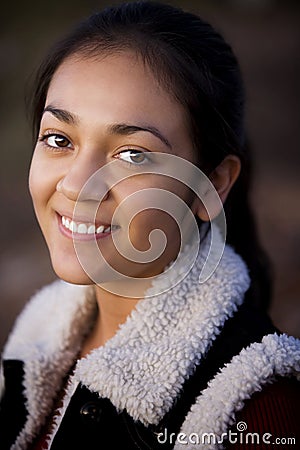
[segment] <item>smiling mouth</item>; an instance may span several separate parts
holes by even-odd
[[[62,228],[66,231],[70,232],[74,235],[75,234],[83,236],[95,236],[100,237],[109,234],[113,231],[121,227],[114,225],[106,225],[100,224],[96,225],[90,222],[79,222],[75,221],[70,218],[65,216],[60,216]]]

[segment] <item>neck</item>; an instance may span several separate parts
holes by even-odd
[[[81,357],[85,356],[94,349],[104,345],[107,341],[113,337],[117,331],[120,325],[124,323],[140,299],[127,297],[121,297],[106,290],[99,286],[95,286],[95,290],[98,307],[98,314],[93,328],[84,343],[81,352]]]

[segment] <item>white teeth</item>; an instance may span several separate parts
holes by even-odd
[[[85,224],[79,224],[77,228],[77,232],[80,234],[87,234],[88,228]]]
[[[90,225],[88,228],[87,233],[90,234],[94,234],[96,230],[96,229],[95,225]]]
[[[70,231],[75,232],[73,233],[77,232],[77,224],[73,221],[72,220],[69,227]]]
[[[93,234],[106,233],[119,227],[115,226],[109,226],[105,228],[104,224],[100,226],[96,229],[96,225],[89,223],[77,223],[74,221],[64,216],[62,216],[61,221],[63,226],[71,231],[71,232],[81,234]]]

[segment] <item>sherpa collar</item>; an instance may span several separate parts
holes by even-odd
[[[59,281],[55,282],[39,291],[26,306],[17,320],[3,352],[3,360],[19,360],[24,362],[24,378],[23,382],[28,414],[25,425],[12,449],[17,450],[25,449],[36,435],[51,411],[53,403],[59,392],[62,384],[63,378],[72,366],[79,351],[82,340],[91,325],[96,308],[93,290],[88,287],[75,286]]]
[[[174,450],[184,449],[189,450],[201,449],[210,450],[223,449],[226,435],[229,427],[235,423],[235,414],[244,407],[245,400],[250,398],[254,392],[260,391],[266,384],[272,382],[278,377],[288,377],[295,376],[300,382],[300,340],[284,334],[280,335],[275,334],[265,335],[261,342],[255,343],[244,349],[237,355],[209,382],[208,386],[197,399],[187,416],[180,431],[181,439],[177,441]],[[211,438],[207,439],[210,434]]]
[[[158,423],[172,406],[184,383],[204,356],[221,330],[227,318],[232,316],[242,301],[249,284],[247,269],[241,259],[231,249],[227,248],[217,269],[206,283],[199,284],[199,275],[204,262],[204,254],[200,255],[186,278],[167,292],[145,299],[139,303],[128,319],[113,338],[105,345],[78,362],[74,378],[84,383],[91,391],[99,393],[101,397],[108,397],[119,411],[125,409],[134,419],[139,420],[146,425]],[[153,294],[161,290],[169,280],[161,279],[152,288]]]
[[[113,338],[104,345],[77,362],[73,379],[84,384],[92,391],[98,392],[100,396],[109,398],[118,410],[126,409],[131,416],[145,424],[157,424],[172,406],[186,379],[206,353],[228,318],[232,316],[242,301],[249,284],[247,268],[241,259],[230,247],[226,247],[218,267],[205,283],[199,283],[199,274],[203,266],[210,243],[208,238],[202,245],[200,253],[188,275],[175,286],[166,292],[156,295],[167,281],[163,276],[154,284],[150,291],[153,296],[144,299],[138,303],[135,309]],[[82,341],[92,323],[96,306],[92,288],[75,286],[59,281],[41,290],[28,305],[20,317],[5,349],[4,359],[19,359],[24,361],[25,373],[24,385],[29,417],[22,436],[35,435],[41,416],[46,416],[49,412],[63,376],[73,363]],[[173,273],[174,279],[179,274]]]

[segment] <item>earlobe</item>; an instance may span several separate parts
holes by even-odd
[[[224,159],[212,172],[209,177],[219,195],[221,199],[222,203],[224,203],[233,185],[237,179],[240,173],[241,167],[241,163],[239,158],[235,155],[227,155]]]
[[[212,185],[206,188],[202,199],[196,198],[192,206],[192,211],[203,221],[208,221],[213,219],[218,216],[224,204],[231,189],[238,177],[241,169],[241,163],[239,158],[235,155],[227,155],[224,159],[211,173],[209,176]]]

